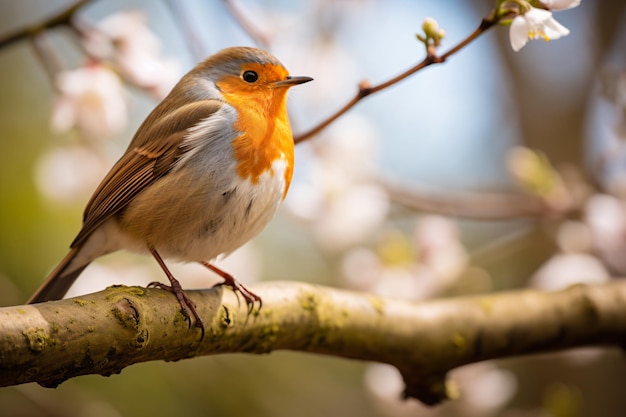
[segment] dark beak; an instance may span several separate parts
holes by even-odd
[[[313,78],[305,76],[288,76],[283,80],[282,80],[272,83],[276,87],[289,87],[305,83],[313,80]]]

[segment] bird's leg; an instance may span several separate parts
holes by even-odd
[[[189,326],[191,326],[191,319],[189,312],[189,310],[195,319],[195,326],[201,328],[202,333],[202,337],[204,337],[205,330],[204,323],[197,311],[195,305],[187,295],[179,282],[168,269],[163,260],[154,247],[148,245],[148,248],[168,278],[171,284],[170,286],[157,282],[152,282],[148,284],[148,287],[156,287],[173,293],[177,298],[181,306],[181,312],[189,322]]]
[[[249,314],[253,311],[255,302],[259,302],[259,310],[262,306],[262,299],[257,295],[249,290],[242,284],[238,281],[231,275],[226,272],[207,262],[202,261],[201,264],[210,270],[217,274],[224,279],[224,282],[217,285],[227,285],[232,288],[235,293],[240,293],[246,302],[248,309]]]

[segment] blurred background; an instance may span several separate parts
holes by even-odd
[[[555,290],[576,282],[600,283],[624,275],[626,268],[626,164],[626,4],[620,0],[583,0],[581,6],[554,15],[571,33],[558,41],[532,41],[517,54],[510,49],[508,27],[495,27],[443,64],[433,66],[363,101],[320,134],[297,146],[294,184],[280,214],[260,236],[219,263],[246,284],[261,280],[298,280],[376,293],[387,297],[418,300],[526,287]],[[434,17],[445,30],[443,52],[471,33],[494,6],[495,1],[267,0],[128,0],[124,1],[0,0],[0,190],[0,306],[22,304],[63,256],[80,226],[84,205],[103,176],[122,153],[142,120],[181,76],[205,56],[231,45],[261,46],[275,54],[293,74],[313,76],[315,82],[290,91],[290,115],[295,136],[306,132],[350,99],[364,78],[377,85],[422,60],[425,48],[415,39],[425,16]],[[626,364],[616,349],[587,348],[568,352],[477,364],[458,369],[452,375],[462,397],[433,409],[399,398],[404,386],[393,367],[290,352],[260,356],[228,355],[134,365],[109,378],[89,376],[72,379],[52,390],[32,384],[0,389],[0,416],[129,416],[133,415],[290,416],[623,416]],[[152,259],[118,252],[89,266],[69,295],[97,291],[114,283],[145,285],[163,275]],[[81,5],[68,21],[34,36],[8,42],[12,35],[76,5]],[[171,267],[186,288],[208,287],[218,280],[190,264]],[[439,203],[439,210],[423,212],[424,203]]]

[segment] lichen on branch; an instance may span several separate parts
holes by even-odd
[[[53,387],[70,378],[88,374],[112,375],[120,372],[130,364],[154,360],[175,360],[213,354],[243,352],[260,353],[288,349],[391,364],[399,369],[406,382],[406,395],[432,405],[448,398],[446,375],[453,368],[476,361],[600,344],[624,346],[626,339],[626,283],[616,281],[609,284],[590,286],[579,285],[554,293],[527,290],[413,303],[376,297],[372,295],[295,282],[266,282],[253,290],[263,298],[263,308],[250,314],[231,291],[218,288],[188,292],[206,323],[205,337],[182,316],[176,299],[164,290],[135,287],[114,286],[100,292],[71,299],[24,306],[0,308],[0,387],[38,381],[43,386]]]

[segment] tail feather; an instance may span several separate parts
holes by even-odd
[[[85,263],[81,265],[74,265],[81,247],[73,247],[68,254],[49,275],[41,286],[29,299],[26,303],[31,304],[60,299],[65,295],[71,286],[81,273],[88,266],[90,262]]]

